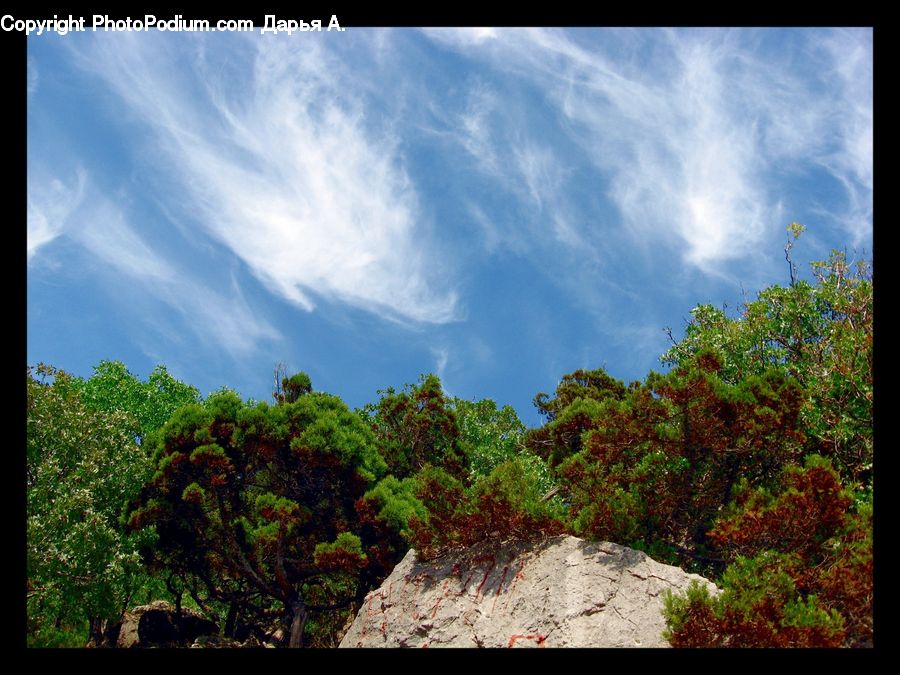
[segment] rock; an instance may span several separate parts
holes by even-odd
[[[669,647],[661,635],[666,625],[662,614],[664,589],[681,591],[694,579],[718,593],[714,584],[699,576],[655,561],[642,552],[612,543],[590,543],[571,536],[558,536],[539,542],[511,541],[498,546],[488,542],[459,553],[452,553],[432,561],[418,561],[411,549],[379,589],[370,593],[339,647],[635,647]]]
[[[198,637],[215,634],[219,631],[217,625],[193,610],[182,608],[181,622],[177,622],[176,609],[171,603],[160,600],[143,606],[139,606],[125,612],[115,645],[120,648],[177,646],[188,645],[196,641]]]
[[[217,635],[201,635],[191,644],[191,648],[239,648],[245,645],[235,640]]]
[[[191,648],[239,648],[243,649],[252,648],[274,648],[268,643],[264,643],[252,635],[245,640],[241,641],[216,635],[204,635],[199,637],[191,644]]]

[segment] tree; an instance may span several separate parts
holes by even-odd
[[[731,490],[741,477],[761,484],[777,475],[783,465],[797,455],[802,436],[795,428],[802,398],[796,383],[774,371],[731,385],[718,378],[715,357],[708,355],[691,368],[678,368],[665,375],[651,373],[643,384],[633,386],[620,397],[598,402],[590,427],[582,433],[583,448],[558,466],[559,476],[569,495],[571,526],[579,536],[611,540],[642,548],[670,561],[696,565],[707,557],[706,534],[714,519],[731,498]],[[583,399],[577,399],[570,406],[580,406]],[[565,419],[567,411],[563,410],[557,419]]]
[[[387,476],[357,506],[365,515],[370,540],[380,544],[366,548],[370,558],[380,560],[384,576],[413,544],[419,556],[430,557],[451,548],[468,546],[488,538],[529,537],[562,531],[560,499],[550,502],[542,497],[553,485],[547,465],[522,444],[525,429],[510,405],[500,408],[490,399],[475,402],[447,398],[441,390],[439,381],[434,375],[422,377],[418,386],[408,385],[402,393],[386,390],[378,404],[364,411],[365,418],[371,421],[383,453],[396,475]]]
[[[275,388],[273,392],[273,398],[276,403],[292,402],[296,401],[299,397],[312,391],[311,380],[307,374],[301,372],[289,377],[284,363],[278,363],[275,368]]]
[[[509,460],[520,460],[523,470],[532,475],[535,483],[545,493],[555,487],[546,463],[525,446],[526,427],[519,419],[514,409],[509,404],[499,408],[493,400],[469,401],[455,397],[451,402],[460,432],[460,441],[466,447],[472,479],[489,476],[495,468]]]
[[[775,478],[746,473],[734,488],[733,498],[710,525],[706,538],[710,549],[728,565],[720,582],[725,592],[713,599],[698,588],[666,603],[670,641],[681,646],[859,646],[872,644],[872,478],[873,443],[872,408],[873,284],[870,264],[862,260],[852,270],[843,252],[834,251],[827,261],[812,263],[813,283],[800,279],[789,253],[803,228],[794,224],[785,254],[790,268],[790,286],[771,286],[742,307],[740,316],[733,319],[707,304],[696,307],[683,339],[663,355],[663,361],[687,369],[703,362],[716,362],[718,377],[731,386],[750,381],[763,372],[775,373],[796,382],[800,395],[796,429],[800,441],[798,450],[780,459],[781,469]]]
[[[806,451],[829,457],[848,483],[857,487],[871,484],[873,453],[872,418],[873,390],[872,368],[873,354],[873,283],[871,266],[864,260],[851,267],[843,252],[834,251],[826,261],[811,263],[814,284],[792,276],[792,283],[786,287],[775,285],[760,292],[756,300],[744,304],[738,317],[730,318],[722,311],[708,305],[700,305],[694,309],[683,338],[662,356],[663,363],[686,367],[702,352],[714,352],[720,363],[719,376],[726,382],[734,383],[774,368],[797,380],[807,394],[801,413],[802,427],[807,439]]]
[[[870,645],[872,628],[871,530],[872,474],[872,280],[869,265],[860,262],[853,274],[842,253],[812,264],[814,284],[800,279],[786,252],[791,269],[791,285],[768,287],[734,319],[707,304],[696,307],[683,339],[662,357],[673,369],[625,387],[600,371],[580,371],[564,376],[554,399],[540,393],[534,401],[547,420],[543,428],[528,433],[527,443],[551,462],[568,504],[567,527],[579,536],[619,541],[720,580],[726,592],[712,599],[699,588],[669,601],[670,639],[678,645]]]
[[[278,607],[290,631],[290,647],[302,646],[308,614],[346,607],[358,594],[358,574],[369,564],[359,536],[360,523],[355,504],[387,469],[367,425],[335,396],[301,392],[272,407],[265,402],[247,406],[233,391],[212,395],[202,404],[191,404],[179,410],[165,426],[148,440],[154,452],[156,470],[130,520],[133,529],[154,526],[159,538],[153,561],[181,577],[202,607],[209,599],[229,603],[231,625],[239,614],[257,621]]]
[[[561,502],[545,500],[539,482],[520,457],[500,463],[488,475],[477,479],[469,487],[441,467],[426,466],[413,479],[413,495],[426,508],[426,517],[414,512],[409,519],[410,541],[421,558],[432,558],[452,549],[469,547],[484,540],[502,541],[511,538],[526,539],[558,534],[564,530]]]
[[[803,467],[786,467],[776,490],[752,489],[744,482],[730,511],[718,521],[709,535],[731,563],[722,578],[723,593],[714,599],[697,588],[682,596],[670,596],[666,603],[669,640],[676,646],[864,646],[872,644],[873,556],[870,500],[862,500],[853,509],[853,496],[844,490],[829,461],[817,456],[810,456]]]
[[[80,394],[82,401],[94,410],[111,412],[116,410],[132,417],[137,425],[136,435],[139,441],[148,434],[162,427],[176,410],[184,405],[197,402],[201,399],[197,389],[172,377],[163,365],[156,366],[146,381],[142,381],[121,362],[104,360],[95,367],[91,378],[71,378],[69,385]]]
[[[134,440],[139,431],[134,418],[120,411],[99,411],[86,403],[69,373],[42,364],[27,370],[27,447],[26,452],[28,608],[29,645],[60,644],[71,646],[76,639],[83,646],[85,638],[77,633],[82,622],[87,620],[90,639],[100,643],[104,621],[117,621],[142,581],[138,549],[151,534],[125,534],[119,520],[124,503],[136,496],[151,471],[150,461]]]
[[[423,375],[417,385],[407,385],[400,393],[391,388],[380,392],[381,397],[378,403],[364,409],[361,414],[368,419],[377,438],[379,449],[388,466],[388,472],[401,479],[412,475],[427,465],[441,466],[458,478],[465,479],[469,469],[469,460],[460,438],[460,431],[451,401],[444,395],[439,378],[434,375]]]
[[[588,371],[580,369],[563,376],[552,399],[544,391],[534,396],[534,404],[546,421],[544,426],[529,432],[526,439],[526,445],[532,452],[548,460],[553,467],[564,459],[580,451],[582,447],[582,436],[585,431],[593,427],[601,415],[602,403],[608,400],[619,401],[625,396],[626,388],[622,382],[613,378],[601,369]]]

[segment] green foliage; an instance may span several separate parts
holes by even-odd
[[[727,592],[715,600],[694,595],[672,600],[669,616],[672,641],[682,645],[860,645],[872,642],[871,539],[872,399],[872,285],[870,268],[862,262],[852,274],[842,253],[813,266],[814,284],[798,279],[789,254],[803,227],[794,225],[786,256],[791,267],[791,286],[767,288],[734,319],[708,304],[696,307],[684,339],[662,357],[674,369],[626,387],[600,371],[580,371],[564,376],[554,398],[539,393],[534,402],[547,421],[543,428],[527,432],[527,446],[550,461],[567,506],[566,527],[580,536],[617,541],[647,551],[657,558],[721,579]]]
[[[606,403],[623,400],[627,390],[622,382],[611,377],[602,368],[591,371],[580,370],[564,375],[553,398],[542,392],[535,396],[534,403],[547,422],[542,428],[530,431],[527,436],[526,445],[535,454],[550,461],[551,466],[555,466],[568,457],[579,452],[582,447],[584,432],[594,427],[601,417]]]
[[[801,398],[796,384],[774,371],[732,385],[719,379],[714,362],[701,360],[701,365],[677,369],[665,375],[651,373],[644,384],[633,384],[621,397],[589,402],[595,408],[590,426],[582,432],[583,449],[573,454],[557,468],[562,482],[568,489],[572,529],[581,536],[617,541],[641,548],[654,547],[655,552],[669,562],[693,563],[707,551],[706,533],[712,521],[731,498],[733,487],[740,478],[758,483],[771,479],[798,451],[802,436],[795,430]],[[569,408],[584,410],[585,399],[576,399]],[[562,410],[556,420],[568,419],[568,410]],[[686,560],[679,560],[674,553],[687,551]]]
[[[551,398],[544,392],[538,393],[534,398],[534,404],[548,422],[552,422],[560,413],[579,399],[590,399],[598,401],[602,401],[610,398],[619,400],[624,394],[625,388],[622,382],[611,377],[602,369],[590,371],[579,369],[570,374],[564,375],[556,389],[556,396]]]
[[[311,380],[306,373],[301,372],[289,377],[282,378],[280,392],[275,393],[276,402],[281,403],[290,403],[294,402],[303,395],[309,394],[312,390]]]
[[[732,562],[722,577],[723,594],[714,600],[691,596],[671,599],[666,605],[670,639],[675,646],[858,646],[872,643],[872,537],[870,504],[863,504],[855,514],[848,510],[852,502],[828,460],[813,456],[806,459],[804,468],[786,466],[776,491],[742,488],[729,514],[719,520],[709,535]]]
[[[438,378],[424,375],[417,386],[409,385],[399,394],[392,390],[384,391],[378,404],[363,410],[363,417],[371,423],[391,473],[357,505],[368,528],[365,538],[380,543],[367,549],[370,559],[379,560],[387,572],[412,543],[420,555],[430,556],[447,549],[494,537],[525,536],[561,530],[561,499],[544,502],[542,498],[554,485],[547,465],[522,443],[525,429],[510,405],[500,408],[490,399],[474,402],[444,397]]]
[[[367,561],[362,549],[361,539],[357,535],[347,532],[340,533],[333,543],[320,543],[316,545],[314,552],[315,564],[323,569],[350,570],[363,567]]]
[[[743,483],[734,503],[734,513],[720,518],[709,535],[720,546],[736,554],[750,555],[759,550],[776,550],[795,553],[817,562],[824,553],[822,547],[843,525],[852,499],[842,488],[838,475],[833,470],[829,461],[817,456],[809,456],[804,468],[789,466],[784,469],[779,485],[780,491],[776,496],[764,488],[750,489],[748,481]]]
[[[89,641],[90,637],[88,629],[89,623],[85,621],[72,625],[61,623],[59,627],[52,621],[35,621],[35,607],[29,602],[28,607],[28,619],[26,641],[27,647],[48,648],[83,648]],[[57,608],[43,605],[40,611],[53,616],[57,616]]]
[[[428,518],[428,513],[421,501],[415,496],[416,482],[414,478],[408,478],[400,481],[393,476],[388,476],[382,480],[371,490],[364,495],[364,499],[372,501],[377,511],[377,516],[384,524],[398,532],[408,533],[410,520],[414,517],[423,521]]]
[[[501,536],[530,537],[537,533],[561,530],[561,524],[565,511],[559,499],[545,500],[546,486],[543,475],[533,470],[532,457],[520,456],[506,461],[496,467],[491,473],[475,482],[470,491],[476,510],[475,518],[476,528],[486,532],[500,532]]]
[[[720,363],[719,376],[726,382],[734,383],[776,368],[797,381],[806,395],[801,413],[801,428],[807,439],[805,451],[829,457],[851,485],[861,487],[870,482],[873,456],[872,431],[873,284],[871,266],[862,261],[852,270],[843,253],[834,251],[827,261],[812,263],[814,284],[798,279],[788,287],[774,286],[761,291],[755,301],[744,304],[739,317],[732,319],[711,305],[700,305],[694,309],[683,340],[672,347],[661,357],[664,363],[685,367],[695,362],[703,352],[715,354]]]
[[[540,392],[533,401],[546,422],[538,429],[526,429],[510,406],[448,398],[435,375],[424,376],[414,385],[381,391],[378,401],[353,414],[339,398],[314,391],[308,375],[276,367],[274,405],[245,400],[226,387],[201,401],[197,390],[174,379],[160,365],[144,383],[118,362],[103,361],[87,381],[43,365],[27,372],[28,645],[74,646],[98,640],[104,621],[114,621],[129,603],[167,596],[214,617],[229,635],[280,623],[294,645],[335,646],[337,634],[370,589],[380,583],[412,545],[423,558],[482,541],[570,532],[591,539],[613,540],[715,579],[722,592],[714,597],[701,585],[666,597],[667,639],[677,646],[870,646],[873,627],[872,272],[865,262],[852,269],[841,252],[812,265],[812,280],[800,280],[790,254],[805,228],[792,222],[786,252],[791,284],[766,288],[734,318],[708,304],[695,307],[683,338],[661,357],[672,369],[626,385],[600,369],[564,374],[552,397]]]
[[[560,503],[543,500],[540,483],[519,457],[499,465],[489,474],[468,487],[441,468],[427,467],[416,475],[417,498],[425,505],[429,517],[425,520],[414,516],[409,520],[412,531],[411,542],[421,556],[432,557],[452,548],[466,547],[488,539],[503,540],[511,538],[527,538],[560,533],[563,529]]]
[[[68,386],[79,392],[84,403],[95,410],[111,412],[116,410],[132,416],[137,423],[137,436],[141,438],[162,427],[172,414],[183,405],[197,402],[200,397],[197,389],[172,377],[164,366],[158,365],[144,383],[119,361],[101,361],[94,369],[94,374],[88,379],[72,378]]]
[[[360,522],[360,534],[369,564],[360,574],[360,587],[374,587],[391,572],[395,565],[408,552],[413,523],[428,520],[429,515],[425,505],[416,497],[417,481],[411,477],[400,480],[389,474],[355,503]]]
[[[789,223],[788,230],[792,235],[794,242],[806,230],[806,227],[801,224],[796,222]]]
[[[134,442],[135,420],[120,411],[100,411],[86,405],[68,373],[43,365],[27,369],[27,445],[26,449],[28,612],[28,641],[33,646],[72,644],[86,633],[84,626],[90,622],[92,637],[97,637],[103,620],[116,621],[142,580],[138,547],[152,539],[152,533],[125,534],[118,523],[123,505],[136,495],[151,472],[150,460]]]
[[[357,595],[357,574],[369,564],[358,533],[362,526],[355,504],[387,469],[368,426],[335,396],[309,392],[276,405],[243,403],[234,392],[224,391],[210,396],[205,402],[182,407],[151,441],[157,468],[130,520],[137,531],[154,525],[160,540],[151,553],[154,564],[176,576],[205,603],[216,601],[236,604],[245,620],[264,616],[274,602],[282,606],[285,620],[292,628],[292,645],[302,642],[307,614],[318,607],[347,603]]]
[[[471,477],[475,479],[487,476],[502,463],[517,459],[529,477],[529,483],[537,484],[543,494],[555,487],[548,465],[524,445],[526,429],[511,406],[507,405],[499,408],[491,398],[475,402],[454,398],[452,403],[460,433],[460,440],[466,446],[470,464]]]
[[[790,570],[795,570],[798,564],[794,556],[768,552],[752,558],[740,558],[728,568],[722,580],[723,592],[714,598],[698,585],[689,589],[685,596],[666,595],[664,612],[669,625],[664,635],[675,647],[841,647],[846,632],[843,617],[834,609],[827,609],[816,595],[801,593]]]
[[[486,399],[475,402],[454,397],[452,403],[460,433],[461,440],[469,446],[471,472],[476,476],[485,476],[499,464],[519,454],[519,445],[526,429],[519,419],[514,409],[508,405],[499,410],[494,400]]]
[[[377,437],[379,449],[388,466],[388,472],[399,478],[404,478],[412,475],[427,465],[441,466],[459,478],[465,478],[468,474],[468,457],[460,436],[460,431],[453,406],[443,392],[439,378],[434,375],[422,375],[418,385],[408,385],[400,393],[390,388],[380,392],[381,396],[378,404],[364,411]]]

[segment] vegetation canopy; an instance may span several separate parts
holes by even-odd
[[[563,374],[555,391],[533,397],[544,424],[528,430],[509,405],[449,397],[434,374],[399,389],[385,388],[374,402],[352,411],[336,396],[314,390],[309,376],[276,366],[273,403],[246,401],[227,388],[203,398],[160,366],[143,382],[119,362],[103,361],[86,380],[42,364],[27,370],[27,644],[35,646],[109,645],[125,609],[158,598],[200,612],[236,643],[250,638],[283,646],[335,646],[368,592],[379,585],[412,546],[425,559],[481,541],[562,533],[623,544],[711,578],[723,591],[715,596],[699,586],[665,599],[666,637],[674,646],[867,646],[873,643],[873,274],[868,262],[850,263],[841,251],[812,266],[810,279],[802,279],[789,254],[804,228],[794,223],[786,250],[791,282],[764,289],[732,316],[708,304],[696,306],[683,334],[660,358],[666,370],[626,384],[600,368]]]

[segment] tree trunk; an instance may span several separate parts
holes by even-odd
[[[225,637],[233,638],[235,633],[238,607],[236,601],[231,601],[225,624],[224,633]]]
[[[102,647],[104,642],[103,627],[103,620],[99,617],[93,616],[89,618],[89,639],[87,645],[93,647]]]
[[[307,617],[307,609],[303,600],[297,600],[292,603],[292,611],[293,613],[289,646],[291,648],[302,648],[303,634]]]

